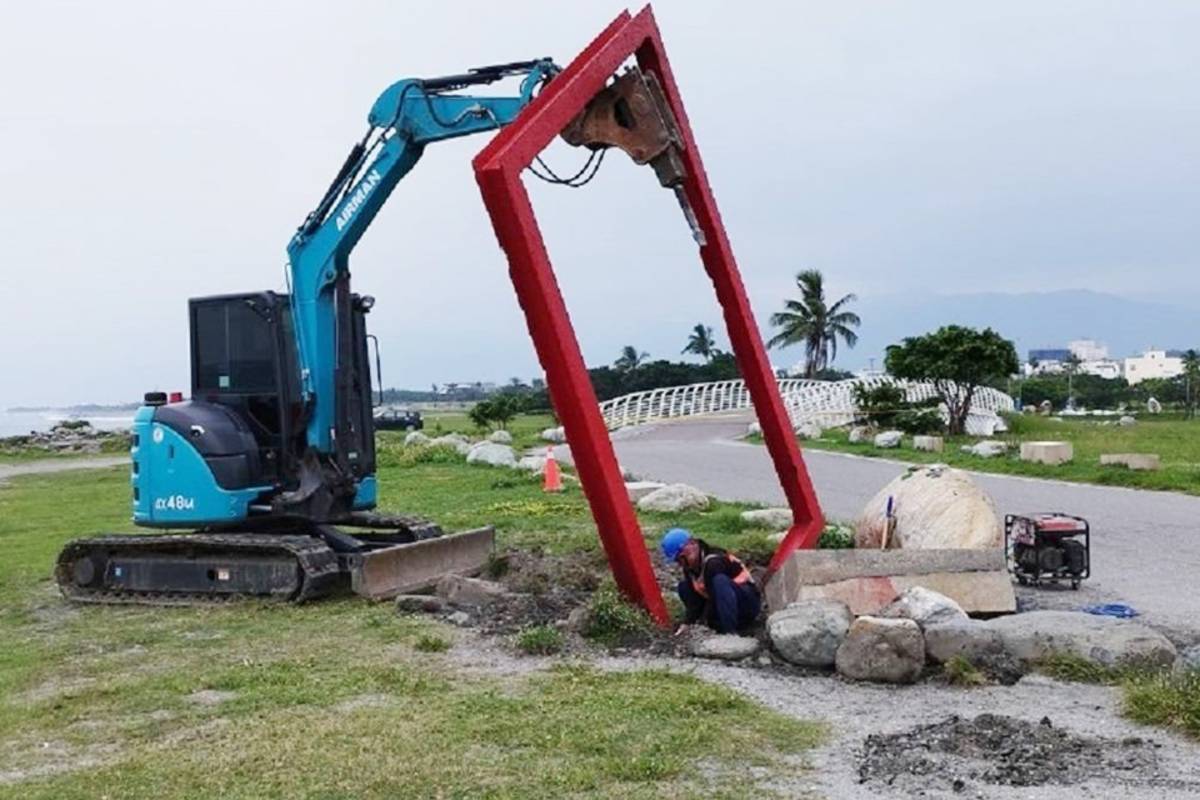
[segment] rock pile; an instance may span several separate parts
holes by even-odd
[[[959,657],[996,678],[1013,680],[1046,659],[1067,655],[1105,667],[1170,667],[1177,659],[1176,647],[1161,634],[1138,622],[1066,611],[1036,611],[996,618],[985,622],[969,618],[953,600],[922,587],[914,587],[876,615],[853,616],[845,604],[831,599],[799,602],[769,615],[765,631],[775,653],[786,662],[808,668],[834,668],[849,679],[888,683],[912,683],[920,677],[927,663],[943,664]]]
[[[0,450],[41,450],[50,453],[75,453],[94,454],[102,452],[107,444],[111,443],[115,445],[128,440],[128,431],[103,431],[95,428],[85,420],[69,420],[56,423],[49,431],[32,432],[28,435],[9,437],[0,439]]]

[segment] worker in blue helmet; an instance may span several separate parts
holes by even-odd
[[[720,633],[734,633],[753,624],[761,611],[761,595],[746,566],[735,556],[720,548],[714,547],[695,537],[687,529],[673,528],[665,533],[660,543],[664,558],[679,565],[683,572],[683,578],[678,584],[678,594],[685,607],[684,624],[694,624],[701,621]]]

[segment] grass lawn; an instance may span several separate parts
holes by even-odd
[[[789,719],[719,687],[656,669],[604,674],[576,660],[523,677],[458,672],[454,646],[467,647],[469,635],[428,618],[395,614],[390,606],[347,597],[293,608],[252,604],[193,609],[165,609],[69,606],[49,581],[54,557],[63,542],[80,534],[130,530],[127,472],[117,469],[13,478],[0,496],[0,771],[0,798],[361,798],[617,796],[632,798],[745,796],[748,767],[761,767],[764,775],[789,776],[803,769],[800,756],[823,737],[822,725]],[[407,454],[387,435],[380,448],[382,510],[429,514],[450,530],[493,522],[502,548],[540,546],[559,552],[593,551],[599,543],[579,488],[547,497],[531,475]],[[711,511],[672,518],[643,516],[648,535],[679,522],[722,544],[753,547],[763,533],[743,530],[737,507],[718,504]],[[549,422],[527,420],[538,431]]]
[[[975,437],[947,437],[942,454],[912,450],[910,436],[905,436],[901,448],[879,449],[869,442],[851,444],[844,429],[830,429],[820,439],[803,441],[803,448],[852,453],[863,456],[889,458],[919,463],[937,462],[972,470],[1089,483],[1200,494],[1200,420],[1184,420],[1177,417],[1144,415],[1131,427],[1104,425],[1095,420],[1069,419],[1060,422],[1041,416],[1018,416],[1010,420],[1010,432],[994,437],[1011,443],[1009,454],[1003,457],[985,458],[960,452],[960,446],[978,441]],[[1019,461],[1020,441],[1067,440],[1073,444],[1074,460],[1067,464],[1054,466]],[[1105,453],[1155,453],[1161,456],[1161,469],[1157,471],[1133,471],[1121,466],[1099,466],[1099,456]]]

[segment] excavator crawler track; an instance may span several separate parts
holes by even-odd
[[[210,604],[249,599],[298,603],[323,596],[346,586],[348,581],[335,552],[319,538],[306,535],[196,533],[173,535],[108,535],[72,541],[60,552],[55,571],[56,580],[64,595],[73,602],[156,605],[163,606]]]

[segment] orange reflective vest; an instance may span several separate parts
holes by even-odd
[[[695,576],[689,576],[693,588],[701,597],[708,599],[709,595],[704,582],[704,566],[710,559],[726,557],[739,568],[738,573],[732,578],[732,582],[739,585],[753,582],[749,571],[739,559],[730,553],[723,554],[711,554],[705,557],[701,565],[699,574]]]

